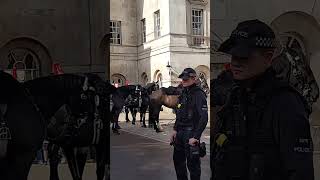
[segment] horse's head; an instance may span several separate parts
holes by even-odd
[[[34,98],[33,99],[45,116],[46,118],[50,118],[60,107],[64,105],[68,105],[73,113],[74,114],[80,113],[84,110],[92,111],[96,92],[95,88],[94,83],[91,79],[86,76],[81,75],[69,74],[60,74],[62,75],[57,75],[42,77],[32,80],[24,82],[23,85]]]
[[[152,91],[155,91],[160,89],[159,80],[155,82],[154,81],[154,85]]]
[[[160,87],[158,83],[158,81],[156,82],[148,83],[145,87],[147,90],[150,95],[152,92],[161,89],[158,87]]]
[[[104,81],[101,77],[96,74],[90,73],[85,74],[85,75],[88,79],[89,84],[93,87],[96,93],[100,96],[105,98],[110,96],[111,94],[115,92],[117,88],[112,85],[112,84],[107,81]]]

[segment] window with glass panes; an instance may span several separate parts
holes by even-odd
[[[201,9],[192,9],[192,31],[193,35],[203,35],[203,10]]]
[[[121,44],[121,21],[110,21],[110,34],[111,32],[110,43],[113,44]]]
[[[141,24],[142,34],[142,41],[143,43],[146,42],[146,25],[145,18],[141,20]]]
[[[15,67],[16,71],[17,79],[20,82],[22,82],[34,79],[39,77],[40,71],[39,64],[39,60],[36,54],[28,49],[26,48],[17,48],[10,51],[7,57],[8,57],[8,65],[6,70],[5,71],[10,74],[12,74]]]
[[[155,35],[155,39],[156,38],[160,37],[161,33],[160,35],[160,10],[159,10],[155,12],[154,15],[155,32],[154,31]]]
[[[192,35],[195,36],[201,36],[199,37],[193,37],[193,44],[196,45],[200,45],[204,43],[204,38],[202,36],[204,35],[203,28],[203,10],[201,9],[192,9]]]

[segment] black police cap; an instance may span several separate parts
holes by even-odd
[[[195,70],[191,68],[185,68],[181,74],[180,74],[178,78],[185,79],[187,79],[191,77],[196,77],[196,75],[197,75]]]
[[[275,34],[271,28],[266,24],[256,19],[254,20],[250,20],[241,22],[237,25],[236,29],[232,31],[229,39],[222,43],[218,50],[218,51],[222,52],[236,56],[247,58],[252,51],[257,48],[276,48],[276,41]]]

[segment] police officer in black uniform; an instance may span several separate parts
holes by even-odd
[[[176,121],[174,125],[174,130],[170,140],[174,147],[174,152],[173,157],[177,178],[179,180],[188,180],[187,171],[187,166],[190,173],[191,180],[200,180],[201,172],[199,152],[199,148],[200,138],[202,133],[206,127],[208,120],[208,111],[207,106],[206,95],[204,91],[196,84],[197,80],[196,73],[194,69],[190,68],[186,68],[179,77],[182,79],[182,84],[184,88],[182,93],[179,98],[176,113]]]
[[[235,83],[224,106],[216,115],[217,120],[214,126],[214,130],[211,137],[213,148],[211,156],[212,166],[212,180],[219,180],[314,180],[313,157],[313,148],[308,117],[310,112],[302,96],[294,89],[289,86],[287,82],[283,82],[279,80],[271,66],[275,47],[275,34],[269,26],[258,20],[250,20],[239,23],[229,38],[220,47],[218,50],[232,55],[231,68]]]

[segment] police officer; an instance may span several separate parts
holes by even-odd
[[[314,178],[312,141],[310,131],[310,127],[308,119],[308,111],[305,101],[297,91],[289,86],[287,82],[283,82],[276,78],[275,71],[271,68],[273,54],[275,49],[275,34],[269,26],[258,20],[250,20],[239,23],[229,38],[220,46],[219,51],[232,55],[231,68],[235,83],[224,106],[216,115],[217,121],[215,124],[211,143],[214,147],[211,155],[212,167],[212,179],[217,180],[229,180],[233,179],[242,180],[313,180]]]
[[[173,157],[177,178],[179,180],[188,180],[186,164],[190,173],[191,180],[200,180],[201,170],[200,164],[199,149],[200,138],[202,133],[206,127],[208,121],[208,117],[206,95],[204,91],[196,84],[197,80],[196,73],[194,69],[190,68],[186,68],[179,76],[182,80],[182,84],[184,88],[183,92],[179,97],[179,101],[177,107],[176,115],[176,119],[170,141],[174,144],[174,152]]]

